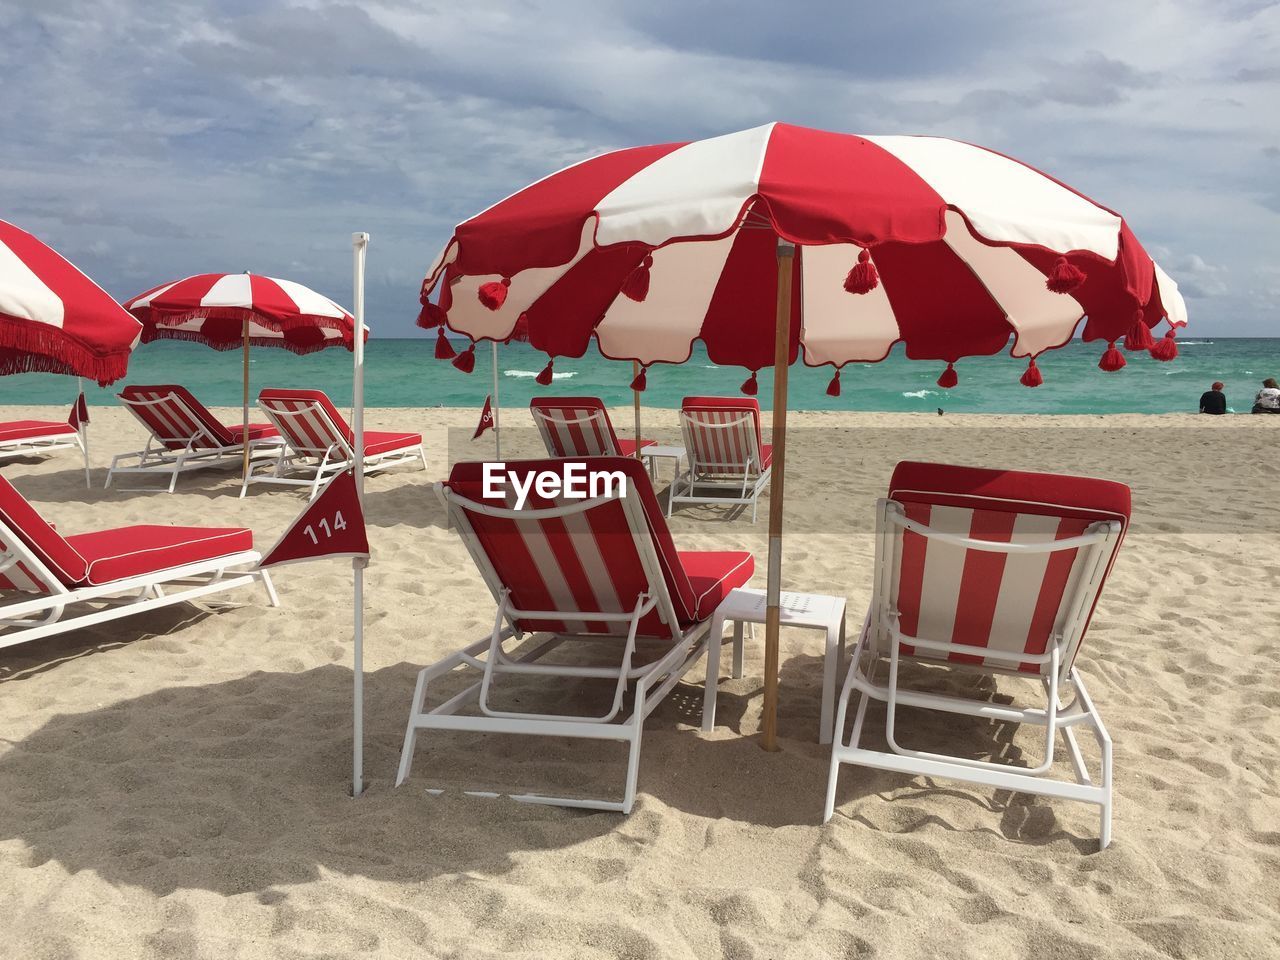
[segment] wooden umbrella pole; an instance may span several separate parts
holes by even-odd
[[[641,459],[641,420],[640,407],[641,403],[640,392],[633,389],[634,421],[635,445],[636,443],[635,455],[637,459]],[[640,365],[638,361],[633,360],[633,380],[640,375]]]
[[[772,437],[772,459],[770,491],[764,686],[761,747],[769,751],[777,751],[777,717],[783,510],[787,403],[793,266],[795,245],[779,239],[777,254],[777,286]]]
[[[241,437],[243,449],[242,474],[242,479],[247,480],[249,472],[250,458],[249,433],[249,362],[250,340],[250,322],[246,317],[243,327],[243,385],[242,408],[243,432]]]

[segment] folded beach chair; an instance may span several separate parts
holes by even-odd
[[[1094,803],[1101,808],[1101,847],[1110,843],[1112,743],[1075,665],[1076,655],[1130,518],[1130,491],[1125,485],[1099,479],[903,462],[893,474],[888,498],[877,502],[876,552],[871,603],[839,701],[823,821],[832,816],[839,765],[847,763],[929,777],[945,777],[1010,791]],[[1023,766],[903,747],[899,731],[909,724],[897,711],[906,706],[1044,728],[1044,756]],[[1045,696],[1044,706],[1026,707],[915,689],[900,682],[900,666],[909,661],[932,666],[930,673],[965,671],[1036,679]],[[859,746],[870,700],[886,702],[885,750]],[[1101,752],[1100,780],[1091,778],[1076,737],[1079,728],[1092,733]],[[1076,781],[1051,777],[1057,734],[1061,733]],[[850,696],[859,695],[851,734],[843,738]]]
[[[0,423],[0,458],[38,455],[64,449],[79,448],[84,458],[87,477],[89,468],[87,447],[81,430],[73,425],[75,417],[75,404],[70,415],[65,422],[29,420],[12,421]]]
[[[759,404],[752,397],[686,397],[682,402],[680,417],[687,457],[687,468],[677,473],[668,502],[668,514],[677,502],[751,504],[753,524],[757,516],[758,499],[769,483],[772,447],[762,442]]]
[[[560,397],[556,398],[535,398],[531,400],[530,410],[550,457],[575,458],[601,456],[635,456],[637,441],[620,438],[616,435],[604,404],[598,397]],[[653,445],[655,441],[641,439],[640,449]]]
[[[150,433],[144,450],[114,456],[104,486],[110,487],[115,473],[169,476],[168,492],[173,493],[180,473],[207,467],[243,463],[244,425],[226,426],[186,389],[178,385],[126,386],[117,397]],[[275,454],[281,446],[281,440],[275,428],[266,424],[249,424],[247,435],[251,457]]]
[[[354,461],[353,430],[323,391],[303,389],[265,389],[259,395],[259,405],[287,443],[274,460],[253,465],[240,490],[243,498],[249,482],[261,482],[310,487],[310,497],[314,498],[325,481],[352,466]],[[426,463],[421,434],[375,431],[364,431],[364,471],[366,475],[410,462],[421,462],[425,471]]]
[[[0,476],[0,649],[160,607],[194,600],[256,582],[262,583],[272,606],[279,605],[268,573],[254,568],[261,557],[253,550],[252,531],[241,528],[183,527],[138,525],[64,537],[45,521],[8,480]]]
[[[556,459],[505,464],[524,483],[550,475],[562,483],[580,468],[612,474],[612,490],[600,483],[588,499],[543,499],[530,491],[530,501],[517,510],[508,483],[501,497],[485,497],[484,464],[460,463],[436,490],[498,605],[492,633],[418,673],[397,779],[402,785],[409,773],[419,731],[428,729],[595,739],[627,743],[629,754],[622,800],[576,799],[527,794],[513,797],[521,801],[629,812],[634,802],[643,722],[705,651],[710,617],[729,591],[746,583],[754,571],[753,557],[747,552],[677,552],[643,466],[633,458],[615,457],[570,461]],[[498,705],[493,698],[519,677],[542,677],[563,700],[566,686],[593,679],[611,684],[611,704],[593,715],[536,712]],[[545,654],[566,646],[602,648],[611,664],[602,666],[544,662]],[[458,678],[447,677],[457,668],[479,672],[476,681],[458,692]],[[429,708],[426,698],[444,685],[438,704]],[[461,708],[474,704],[480,714],[459,715]]]

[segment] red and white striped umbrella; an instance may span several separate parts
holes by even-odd
[[[713,362],[752,370],[744,391],[754,392],[756,370],[773,364],[778,241],[797,244],[792,276],[791,358],[838,369],[829,392],[839,391],[838,368],[850,362],[879,362],[901,341],[909,358],[946,362],[940,385],[955,385],[955,361],[1003,351],[1031,359],[1022,381],[1031,387],[1042,381],[1034,358],[1080,335],[1109,344],[1099,366],[1115,370],[1126,363],[1115,342],[1168,360],[1177,355],[1172,328],[1186,324],[1185,306],[1174,282],[1155,264],[1119,215],[1025,164],[978,146],[938,137],[845,135],[777,123],[710,139],[621,150],[578,163],[533,184],[459,225],[423,282],[421,326],[446,325],[475,339],[505,340],[524,322],[532,345],[552,356],[582,356],[594,336],[603,355],[648,364],[687,361],[694,340],[702,339]],[[1149,331],[1164,318],[1170,325],[1158,344]],[[441,285],[437,304],[428,298]]]
[[[32,235],[0,219],[0,374],[27,372],[50,372],[86,377],[104,386],[125,376],[130,353],[139,341],[141,326],[116,301],[68,261]]]
[[[333,301],[296,282],[246,273],[234,274],[203,274],[164,284],[126,301],[124,307],[144,322],[143,342],[164,339],[199,341],[222,351],[243,346],[246,320],[250,345],[280,347],[301,355],[338,345],[352,350],[355,323],[351,314]]]

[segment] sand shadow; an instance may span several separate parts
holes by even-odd
[[[221,683],[171,687],[88,711],[55,717],[0,756],[0,841],[21,840],[26,867],[54,860],[71,874],[90,869],[113,884],[138,886],[162,896],[180,889],[204,889],[223,895],[254,893],[265,903],[284,898],[282,887],[318,880],[329,870],[400,883],[418,882],[439,874],[499,873],[510,867],[513,853],[574,845],[619,826],[618,815],[464,798],[427,798],[420,789],[390,789],[415,669],[404,663],[367,676],[366,796],[349,799],[351,671],[335,665],[293,673],[257,672]]]

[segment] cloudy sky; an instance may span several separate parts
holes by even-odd
[[[1078,0],[1072,3],[984,0],[980,3],[543,0],[364,0],[358,4],[320,0],[5,0],[0,6],[0,172],[0,215],[42,236],[121,298],[190,272],[246,270],[291,278],[350,302],[350,232],[371,232],[369,321],[383,335],[411,335],[422,273],[456,223],[523,184],[588,155],[621,146],[698,138],[778,120],[849,132],[942,134],[982,143],[1042,168],[1125,215],[1143,242],[1183,286],[1197,332],[1280,336],[1280,4],[1246,0]]]

